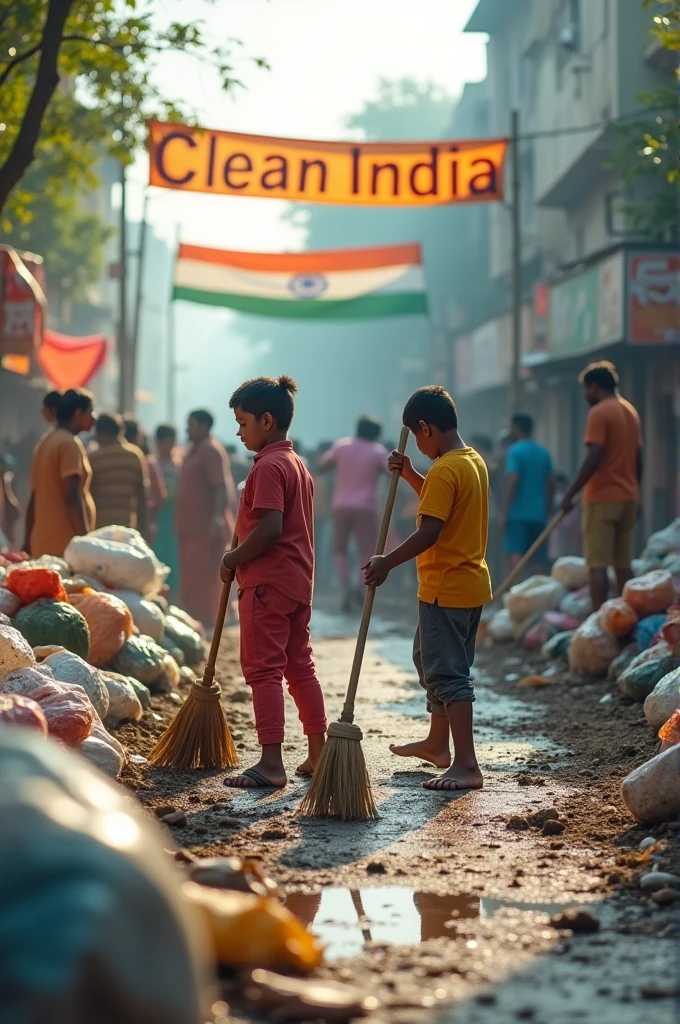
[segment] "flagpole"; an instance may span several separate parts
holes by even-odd
[[[168,305],[167,330],[167,373],[166,380],[167,384],[166,405],[167,422],[175,426],[176,374],[176,331],[173,300],[175,266],[177,261],[179,247],[180,225],[177,223],[175,233],[174,260],[172,266],[171,284]]]
[[[137,378],[137,364],[139,348],[139,340],[143,299],[143,281],[146,241],[149,191],[147,186],[144,193],[142,219],[140,225],[140,234],[137,255],[138,261],[132,338],[131,342],[130,363],[132,402],[132,409],[133,415],[135,408],[135,397]]]

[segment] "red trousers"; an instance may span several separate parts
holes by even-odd
[[[260,745],[283,743],[285,722],[283,684],[284,677],[297,708],[305,736],[326,732],[326,720],[323,695],[313,661],[309,626],[312,608],[287,597],[269,585],[242,590],[239,595],[240,642],[241,664],[246,683],[251,687],[256,727]]]
[[[350,582],[350,573],[347,556],[348,544],[351,536],[355,535],[359,557],[359,565],[363,566],[374,554],[379,528],[378,513],[370,509],[335,508],[333,512],[333,544],[337,576],[345,588]]]

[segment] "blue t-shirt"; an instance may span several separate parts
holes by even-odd
[[[514,443],[509,447],[506,458],[506,474],[516,473],[518,477],[516,491],[507,516],[508,520],[544,523],[547,518],[547,488],[548,478],[553,470],[551,456],[547,449],[528,438]]]

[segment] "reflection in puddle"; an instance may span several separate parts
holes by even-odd
[[[500,908],[514,908],[518,910],[554,914],[565,908],[565,904],[540,904],[491,899],[470,894],[441,895],[418,891],[410,887],[387,886],[352,889],[344,887],[329,887],[314,893],[294,893],[287,896],[284,904],[313,931],[326,946],[326,955],[329,960],[357,955],[368,942],[404,947],[431,939],[454,936],[458,920],[492,917]]]

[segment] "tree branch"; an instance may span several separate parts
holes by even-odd
[[[58,61],[64,26],[75,0],[50,0],[40,43],[40,57],[34,86],[16,139],[8,157],[0,169],[0,213],[10,193],[33,161],[45,111],[59,83]]]
[[[23,53],[18,55],[9,62],[0,74],[0,87],[3,85],[15,67],[19,65],[31,57],[42,48],[42,40]]]

